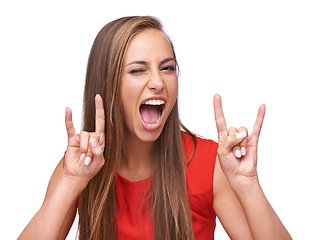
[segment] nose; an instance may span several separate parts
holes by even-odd
[[[149,79],[148,86],[150,90],[157,92],[161,92],[165,87],[164,81],[163,80],[159,72],[150,72],[149,75]]]

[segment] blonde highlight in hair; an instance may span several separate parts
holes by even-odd
[[[104,153],[105,163],[103,167],[99,172],[89,183],[81,194],[79,202],[79,240],[100,239],[110,240],[117,239],[118,229],[115,180],[119,166],[125,155],[124,144],[124,127],[123,114],[120,96],[120,82],[125,53],[129,43],[133,36],[144,29],[154,28],[163,31],[161,23],[153,17],[147,16],[143,17],[127,17],[115,20],[104,26],[95,39],[89,56],[84,93],[83,122],[83,131],[95,132],[95,106],[94,99],[96,94],[100,94],[103,99],[106,118],[105,133],[106,144]],[[185,169],[186,163],[183,150],[178,113],[177,101],[160,136],[156,141],[155,156],[154,161],[155,165],[154,176],[151,182],[151,210],[153,222],[154,239],[193,239],[192,224],[187,193]]]

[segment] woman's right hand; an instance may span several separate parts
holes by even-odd
[[[99,171],[103,166],[105,161],[103,154],[105,146],[105,117],[102,98],[98,93],[95,98],[96,115],[95,120],[95,132],[86,132],[84,131],[77,135],[72,121],[72,111],[68,108],[66,109],[65,120],[68,137],[68,145],[64,159],[64,163],[63,176],[74,182],[79,186],[84,188],[88,183]]]

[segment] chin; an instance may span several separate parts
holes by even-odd
[[[137,135],[136,135],[141,141],[146,142],[155,142],[159,137],[162,132],[163,128],[160,128],[162,129],[158,129],[153,131],[146,131],[146,130]]]

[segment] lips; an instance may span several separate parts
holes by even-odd
[[[161,124],[163,116],[166,100],[165,98],[157,97],[151,97],[147,99],[141,104],[139,109],[143,126],[146,130],[154,130],[158,128]]]

